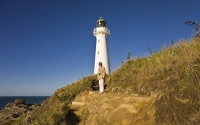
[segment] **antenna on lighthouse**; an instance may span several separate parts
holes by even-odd
[[[94,28],[93,33],[93,34],[96,38],[96,44],[95,59],[94,70],[94,74],[97,74],[98,72],[99,65],[98,64],[99,62],[103,62],[102,63],[105,68],[106,72],[106,74],[110,74],[110,68],[108,52],[107,45],[107,41],[106,39],[109,34],[110,36],[110,32],[106,25],[106,22],[100,15],[99,18],[96,23],[96,28]]]

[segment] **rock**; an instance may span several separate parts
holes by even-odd
[[[29,109],[30,110],[35,109],[41,106],[42,105],[38,104],[34,103],[35,104],[29,104],[28,110]]]
[[[89,102],[88,105],[88,110],[90,114],[94,114],[98,112],[97,102],[93,101],[91,102]]]
[[[10,123],[6,123],[3,125],[12,125]]]
[[[27,114],[26,118],[25,119],[26,124],[27,123],[31,123],[32,119],[32,115],[31,117],[32,113],[33,112],[28,111]]]
[[[4,107],[7,108],[12,108],[14,104],[15,103],[9,103]]]
[[[25,101],[22,99],[15,99],[14,102],[15,105],[24,104],[25,104]]]
[[[143,119],[147,119],[146,120],[149,124],[153,124],[152,122],[154,118],[153,116],[154,110],[151,105],[146,105],[148,104],[152,104],[153,100],[157,97],[152,96],[148,97],[131,95],[115,93],[107,93],[103,94],[95,93],[90,93],[90,92],[86,95],[81,95],[77,97],[76,97],[74,101],[78,100],[81,102],[85,102],[85,105],[71,105],[71,110],[75,115],[76,116],[80,117],[81,121],[76,123],[76,124],[83,125],[107,125],[105,124],[114,125],[131,125],[134,123],[143,124],[147,124],[147,123],[143,123]],[[114,91],[123,90],[116,87],[112,90]],[[85,100],[79,100],[82,98],[88,98]]]
[[[12,114],[12,117],[15,118],[19,117],[21,115],[17,114]]]
[[[20,108],[28,109],[29,106],[25,104],[18,104],[17,107]]]
[[[32,117],[31,116],[30,112],[34,111],[36,109],[41,105],[37,104],[26,104],[24,100],[20,99],[15,99],[14,102],[9,103],[1,110],[0,111],[0,125],[10,125],[9,122],[10,121],[14,120],[18,120],[25,115],[26,115],[27,112],[29,114],[28,118]]]

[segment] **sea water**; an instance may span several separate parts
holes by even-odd
[[[18,98],[19,99],[23,99],[24,100],[26,104],[34,103],[41,104],[44,100],[48,98],[50,96],[0,96],[0,110],[4,108],[8,103],[13,102],[14,102],[14,100]]]

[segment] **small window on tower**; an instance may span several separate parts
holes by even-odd
[[[98,53],[99,55],[99,50]]]
[[[98,44],[100,41],[101,40],[98,40]]]

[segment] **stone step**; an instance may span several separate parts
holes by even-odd
[[[85,105],[85,102],[78,102],[74,101],[73,103],[72,101],[72,105],[77,105],[81,106]]]
[[[78,96],[80,97],[76,97],[74,100],[74,102],[85,102],[86,98],[86,96]]]
[[[96,93],[98,92],[93,91],[89,91],[89,95],[91,95]]]
[[[82,112],[82,106],[73,105],[72,107],[71,105],[71,110],[70,108],[71,113],[77,116],[81,116]]]

